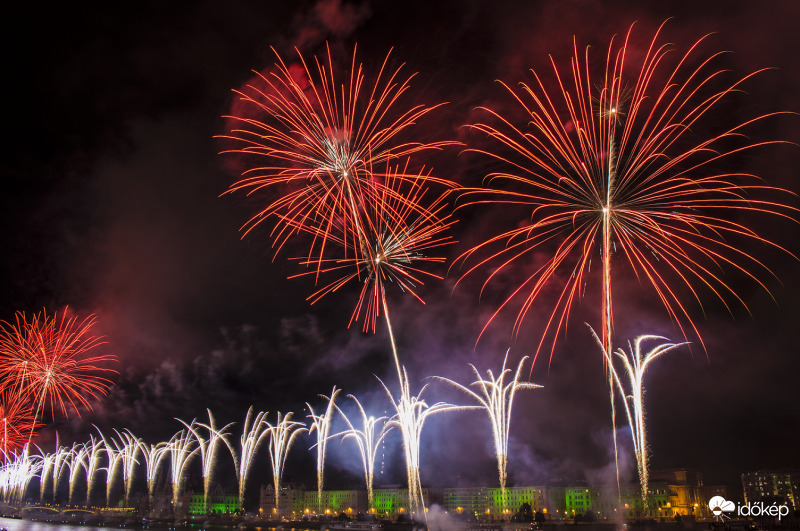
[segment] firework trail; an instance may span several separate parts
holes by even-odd
[[[319,396],[327,400],[327,407],[325,413],[316,416],[311,404],[305,403],[310,413],[307,417],[311,419],[311,426],[308,433],[315,432],[317,435],[317,441],[315,445],[317,456],[317,488],[318,496],[317,500],[318,510],[322,510],[322,494],[324,479],[324,465],[331,424],[332,422],[336,396],[341,391],[334,386],[330,397],[323,395]]]
[[[167,445],[170,455],[170,466],[172,485],[173,497],[172,501],[174,510],[177,510],[179,497],[183,482],[183,478],[187,467],[191,459],[198,451],[200,447],[195,447],[196,441],[195,437],[188,430],[181,430],[172,437]]]
[[[246,483],[256,452],[264,437],[270,433],[265,418],[268,412],[260,412],[252,419],[253,406],[251,406],[248,411],[244,424],[241,439],[240,437],[241,449],[241,453],[237,467],[238,485],[239,507],[244,508],[244,498]]]
[[[208,497],[213,476],[214,465],[216,464],[216,456],[220,441],[227,447],[236,464],[235,453],[228,439],[230,434],[225,431],[233,424],[230,423],[220,429],[216,429],[214,417],[208,408],[209,424],[198,423],[194,419],[190,425],[180,419],[175,419],[183,424],[194,436],[197,441],[201,462],[204,489],[203,504],[203,510],[207,513],[208,505]],[[204,429],[207,434],[207,438],[205,438],[199,433],[198,428]]]
[[[73,506],[74,500],[74,493],[78,478],[78,475],[81,470],[85,470],[86,466],[86,460],[88,456],[88,451],[86,445],[82,444],[73,444],[73,445],[69,452],[69,456],[66,462],[66,466],[68,470],[68,504]]]
[[[93,355],[96,349],[104,344],[103,338],[92,334],[97,320],[94,314],[80,321],[76,316],[68,317],[68,308],[59,315],[58,311],[50,317],[45,311],[33,315],[29,322],[23,312],[17,312],[15,323],[0,322],[0,380],[3,388],[26,398],[34,409],[29,441],[44,406],[48,406],[54,416],[56,408],[68,417],[68,406],[80,416],[80,406],[91,411],[91,402],[106,394],[112,382],[102,375],[116,371],[102,366],[117,359],[111,355]]]
[[[645,425],[644,405],[643,401],[644,393],[643,377],[648,367],[655,359],[672,350],[689,343],[661,343],[643,354],[642,343],[657,340],[670,341],[666,338],[652,335],[643,335],[636,338],[629,346],[629,353],[620,348],[613,355],[603,350],[604,355],[614,380],[615,388],[619,392],[627,418],[633,442],[641,488],[641,494],[644,508],[647,509],[648,481],[648,452]],[[600,347],[603,348],[602,341],[590,326],[590,331]],[[615,366],[614,360],[620,360],[623,371],[619,371]],[[620,373],[628,378],[625,382],[620,376]]]
[[[86,504],[91,506],[91,495],[95,480],[95,475],[100,469],[100,457],[105,451],[105,444],[101,438],[97,439],[92,435],[90,435],[90,441],[86,443],[87,452],[84,469],[86,474]]]
[[[269,455],[272,468],[275,493],[275,506],[277,514],[280,515],[280,482],[287,455],[296,437],[303,432],[307,430],[303,423],[290,420],[294,414],[290,412],[283,416],[278,411],[276,424],[274,425],[265,420],[266,429],[269,439],[268,438]]]
[[[111,507],[111,497],[114,480],[116,476],[116,468],[120,465],[122,457],[114,442],[110,443],[101,432],[101,437],[103,441],[106,455],[106,505]]]
[[[58,451],[60,450],[58,432],[56,432],[56,452],[52,453],[48,453],[42,452],[41,448],[38,449],[41,455],[41,460],[42,466],[40,472],[40,503],[44,503],[45,488],[47,483],[47,479],[51,476]]]
[[[528,357],[523,357],[514,373],[513,379],[505,384],[506,375],[511,373],[511,369],[505,368],[509,351],[507,350],[500,373],[495,377],[491,370],[487,370],[487,378],[484,379],[474,365],[469,364],[478,379],[467,387],[447,378],[439,377],[433,377],[456,387],[476,400],[488,414],[491,425],[498,466],[499,480],[502,494],[503,510],[505,512],[509,436],[512,406],[515,393],[521,389],[533,389],[543,387],[536,384],[518,381],[523,366]],[[478,392],[473,391],[469,387],[477,388]]]
[[[142,444],[141,449],[145,465],[146,479],[148,494],[148,500],[152,506],[157,477],[159,468],[164,459],[169,455],[170,451],[169,443],[160,442],[154,445],[152,444],[148,445]]]
[[[375,460],[380,446],[387,435],[393,428],[387,421],[388,417],[384,416],[376,418],[372,416],[368,416],[361,404],[354,395],[347,395],[357,404],[362,420],[362,429],[356,429],[348,418],[340,408],[336,407],[347,424],[349,429],[337,435],[343,435],[343,440],[352,439],[358,447],[364,471],[368,498],[368,508],[370,512],[374,511],[373,481]]]
[[[373,173],[373,168],[427,150],[439,149],[453,142],[409,142],[402,139],[417,122],[439,106],[405,106],[403,96],[409,89],[413,75],[405,76],[401,67],[391,71],[389,53],[370,85],[354,50],[350,71],[340,79],[329,49],[326,58],[315,57],[311,67],[298,51],[299,65],[287,65],[276,52],[277,62],[268,74],[257,73],[260,87],[252,83],[237,93],[246,107],[265,117],[266,122],[244,116],[229,116],[236,127],[222,137],[233,141],[238,147],[228,151],[248,156],[250,166],[228,192],[248,190],[248,194],[267,190],[278,196],[260,211],[244,226],[245,234],[269,218],[277,221],[272,233],[277,250],[294,234],[307,232],[313,235],[308,257],[322,259],[328,236],[352,241],[358,249],[359,211],[382,187],[382,175]],[[449,180],[437,179],[440,184],[454,186]]]
[[[52,481],[52,496],[53,502],[55,505],[58,490],[59,482],[62,472],[66,467],[69,461],[71,452],[67,447],[60,447],[57,445],[51,467],[52,475],[51,477]]]
[[[650,287],[685,338],[691,333],[701,339],[682,291],[702,305],[700,289],[707,289],[724,304],[744,302],[720,271],[730,267],[767,289],[760,277],[771,272],[748,247],[783,249],[731,215],[765,215],[789,219],[798,211],[783,201],[788,191],[764,184],[756,175],[723,169],[741,153],[780,141],[753,141],[746,132],[774,114],[758,116],[707,135],[703,128],[756,72],[725,83],[725,72],[715,66],[721,52],[705,58],[699,50],[707,38],[701,38],[682,54],[676,54],[672,46],[659,43],[660,27],[643,54],[628,54],[633,25],[621,42],[611,41],[600,76],[596,77],[588,46],[582,55],[576,41],[569,73],[564,74],[553,59],[551,80],[534,72],[535,82],[515,88],[502,84],[525,115],[525,129],[491,109],[484,109],[496,122],[472,125],[499,146],[498,151],[474,149],[496,159],[505,169],[488,175],[491,188],[468,190],[466,204],[495,204],[523,208],[530,220],[513,229],[497,234],[458,257],[467,268],[462,278],[492,266],[483,287],[518,263],[532,262],[531,272],[503,301],[483,330],[513,301],[522,302],[514,324],[515,334],[551,279],[566,278],[546,323],[536,354],[552,334],[551,358],[558,332],[566,327],[574,301],[583,295],[593,256],[601,256],[602,345],[606,352],[612,352],[613,323],[612,262],[616,252],[641,283]],[[609,394],[615,423],[613,390]]]
[[[427,386],[423,386],[417,396],[412,396],[410,392],[410,386],[407,374],[403,367],[400,396],[396,400],[386,385],[379,379],[396,412],[390,421],[390,425],[398,428],[401,433],[403,441],[408,481],[409,509],[411,517],[422,515],[426,517],[419,470],[420,466],[421,433],[426,420],[433,414],[464,409],[465,407],[439,402],[429,406],[421,397]]]

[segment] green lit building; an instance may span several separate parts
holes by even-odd
[[[201,515],[205,514],[218,515],[227,515],[236,513],[239,509],[239,502],[237,496],[226,495],[219,493],[209,496],[207,510],[204,509],[204,496],[201,494],[191,494],[189,498],[189,515]]]
[[[464,515],[481,520],[489,520],[506,519],[520,510],[522,504],[527,503],[531,505],[533,511],[540,511],[547,512],[546,487],[510,487],[505,489],[505,501],[502,488],[473,487],[471,488],[451,488],[443,490],[443,505],[445,510],[453,514]]]

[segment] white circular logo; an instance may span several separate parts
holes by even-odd
[[[720,516],[724,512],[730,512],[734,511],[736,507],[734,502],[726,500],[721,496],[715,496],[710,499],[708,504],[709,508],[715,516]]]

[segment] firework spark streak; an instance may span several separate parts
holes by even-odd
[[[160,442],[154,445],[152,444],[148,445],[142,444],[141,449],[145,466],[146,480],[148,492],[148,500],[152,506],[156,483],[159,468],[164,459],[170,454],[170,448],[168,443]]]
[[[605,358],[614,380],[615,387],[621,397],[631,433],[640,481],[642,501],[646,510],[648,503],[648,452],[645,425],[643,377],[648,367],[655,359],[672,350],[689,343],[662,343],[643,353],[642,343],[657,340],[670,341],[665,337],[651,335],[644,335],[637,337],[629,347],[629,353],[619,347],[613,356],[605,350],[603,343],[594,330],[589,327],[592,334],[603,352]],[[618,371],[614,363],[615,359],[620,360],[624,371]],[[628,378],[626,382],[620,376],[620,372]]]
[[[290,420],[294,414],[290,412],[283,417],[279,411],[277,414],[277,421],[274,425],[264,420],[269,439],[268,438],[269,455],[272,468],[275,493],[275,507],[277,514],[280,514],[280,482],[286,458],[291,447],[296,437],[303,432],[307,430],[303,423]]]
[[[77,483],[78,475],[81,470],[85,470],[87,465],[86,461],[88,457],[88,450],[86,444],[73,444],[67,462],[69,489],[68,501],[69,505],[73,505],[74,501],[74,493]]]
[[[305,403],[310,413],[307,417],[311,419],[311,426],[308,432],[315,432],[317,436],[316,448],[317,458],[317,486],[318,496],[317,500],[318,510],[322,510],[322,494],[324,478],[324,465],[328,440],[335,406],[334,402],[340,390],[334,386],[330,397],[319,395],[328,401],[325,413],[316,416],[311,404]]]
[[[168,444],[170,456],[170,466],[173,496],[173,507],[177,507],[181,489],[183,485],[183,480],[186,469],[191,459],[198,451],[200,447],[194,447],[197,441],[191,433],[186,430],[181,430],[172,437]]]
[[[210,410],[207,409],[209,420],[209,424],[198,423],[194,419],[190,425],[180,419],[176,419],[187,427],[197,440],[200,457],[204,488],[203,505],[204,509],[207,513],[208,505],[208,497],[213,476],[213,472],[216,461],[216,452],[221,441],[228,449],[235,462],[235,453],[228,439],[230,434],[226,431],[232,424],[231,422],[218,430],[215,426],[215,421]],[[203,428],[207,434],[207,438],[202,437],[197,428]]]
[[[478,379],[469,385],[477,388],[479,392],[475,392],[468,387],[446,378],[440,377],[433,377],[447,383],[461,390],[476,400],[487,413],[491,424],[498,465],[498,470],[503,502],[503,508],[505,512],[508,453],[508,446],[512,406],[515,393],[521,389],[533,389],[543,387],[536,384],[518,381],[523,366],[528,357],[523,357],[518,366],[512,380],[506,384],[505,379],[506,375],[511,373],[511,369],[505,368],[509,351],[505,355],[501,371],[496,378],[491,370],[487,370],[487,378],[484,379],[474,365],[469,364]]]
[[[100,457],[105,451],[105,445],[102,438],[97,439],[92,435],[90,435],[90,441],[85,444],[87,451],[84,467],[86,478],[86,504],[91,506],[91,495],[94,484],[94,479],[96,474],[100,469]]]
[[[411,396],[409,380],[404,366],[402,370],[401,389],[399,398],[395,399],[386,385],[379,379],[396,412],[390,421],[391,426],[397,427],[401,433],[403,442],[408,482],[409,510],[412,517],[421,515],[426,518],[419,470],[420,464],[421,432],[427,419],[434,414],[464,409],[468,408],[442,402],[438,402],[429,406],[421,397],[427,386],[423,386],[417,396]]]
[[[40,448],[39,450],[42,455],[41,460],[42,466],[40,470],[40,502],[44,504],[44,497],[47,480],[51,474],[56,455],[55,453],[42,453]],[[58,449],[58,434],[56,434],[56,446]]]
[[[358,447],[364,471],[368,498],[368,508],[370,512],[374,511],[373,481],[375,460],[380,446],[387,435],[393,428],[387,421],[388,417],[384,416],[376,418],[372,416],[368,416],[361,404],[354,395],[347,395],[357,404],[362,420],[362,429],[355,428],[343,411],[337,405],[337,409],[347,424],[349,429],[337,435],[343,435],[343,440],[352,439]]]
[[[252,84],[237,92],[244,103],[269,119],[265,121],[239,116],[229,116],[239,126],[223,137],[241,146],[229,151],[256,157],[257,163],[244,172],[242,179],[232,185],[229,192],[248,190],[248,194],[264,190],[285,192],[252,217],[244,228],[245,234],[270,217],[278,220],[272,236],[278,249],[294,234],[307,230],[314,236],[308,256],[322,258],[328,237],[333,236],[358,242],[358,211],[363,203],[370,202],[373,193],[381,189],[381,175],[372,173],[374,168],[425,150],[438,149],[453,142],[406,142],[401,139],[419,120],[439,106],[428,107],[423,105],[403,107],[402,97],[409,89],[412,76],[404,77],[399,68],[391,72],[388,54],[370,87],[354,50],[350,71],[339,81],[329,49],[326,59],[315,58],[312,66],[298,53],[301,68],[286,64],[280,57],[270,74],[257,73],[262,89]],[[436,179],[441,185],[454,186],[448,180]]]
[[[62,472],[66,466],[70,457],[70,449],[65,447],[61,447],[57,445],[51,468],[52,474],[52,493],[53,503],[55,503],[60,479]]]
[[[244,424],[241,439],[240,437],[241,449],[241,453],[237,469],[238,483],[239,506],[243,508],[246,483],[257,449],[263,440],[265,436],[269,434],[268,425],[265,420],[267,412],[259,412],[253,419],[252,416],[253,409],[251,405],[248,411]]]

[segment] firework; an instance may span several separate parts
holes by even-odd
[[[50,469],[52,473],[52,495],[53,503],[55,503],[57,495],[60,478],[64,469],[67,468],[71,453],[70,449],[58,446],[58,440],[54,457],[52,461],[52,465]]]
[[[384,416],[376,418],[372,416],[368,416],[361,404],[354,395],[347,395],[357,404],[362,420],[362,429],[356,429],[341,409],[337,408],[350,429],[342,432],[343,440],[352,439],[358,447],[364,471],[368,498],[368,511],[373,512],[373,485],[375,460],[378,449],[387,435],[393,427],[387,421],[388,417]]]
[[[141,449],[145,465],[146,478],[148,493],[148,499],[152,505],[158,471],[160,466],[165,457],[169,456],[170,448],[167,442],[161,442],[154,445],[152,444],[148,445],[142,444]]]
[[[214,418],[210,410],[207,409],[209,420],[209,424],[198,423],[194,419],[190,425],[177,418],[193,434],[197,441],[201,464],[204,488],[204,511],[207,512],[208,504],[208,499],[218,447],[221,441],[227,447],[236,464],[235,453],[228,439],[230,434],[225,431],[233,424],[231,423],[219,429],[216,428]],[[197,428],[204,429],[207,434],[207,438],[202,437]]]
[[[84,468],[86,476],[86,504],[91,506],[91,495],[94,484],[94,479],[96,474],[100,469],[100,457],[105,451],[105,445],[102,438],[97,439],[92,435],[90,435],[90,441],[85,444],[87,451]]]
[[[318,509],[321,509],[323,484],[324,482],[324,464],[328,440],[335,406],[334,401],[340,390],[334,386],[330,397],[319,395],[328,401],[325,413],[316,416],[311,404],[305,403],[310,413],[307,417],[311,419],[311,426],[308,433],[315,432],[317,436],[317,441],[315,445],[317,457],[317,483],[318,499],[317,497]]]
[[[15,324],[0,322],[0,379],[2,387],[27,398],[34,410],[29,439],[44,406],[49,406],[53,416],[58,408],[66,417],[70,408],[80,415],[80,407],[91,410],[91,402],[106,393],[112,382],[102,375],[116,371],[102,366],[116,359],[111,355],[94,355],[95,350],[104,344],[103,338],[92,334],[97,318],[93,315],[81,320],[74,316],[69,317],[67,309],[50,317],[44,311],[27,319],[24,313],[17,312]]]
[[[491,370],[487,370],[487,376],[485,380],[474,366],[469,364],[478,379],[469,385],[476,388],[478,392],[449,379],[440,377],[435,377],[461,390],[476,400],[487,413],[491,424],[498,466],[499,480],[502,493],[504,509],[505,511],[507,470],[508,458],[508,446],[512,405],[515,393],[520,389],[532,389],[542,387],[539,385],[518,381],[523,366],[528,357],[523,357],[514,373],[513,379],[506,384],[505,379],[506,375],[511,373],[511,369],[505,368],[509,351],[507,350],[500,373],[495,377]]]
[[[644,394],[643,377],[648,367],[655,359],[672,350],[689,343],[662,343],[643,353],[643,343],[658,340],[670,341],[666,338],[652,335],[644,335],[636,338],[629,346],[629,353],[618,347],[613,356],[605,350],[603,352],[614,381],[615,387],[622,399],[623,407],[626,414],[631,433],[640,481],[642,498],[645,509],[647,508],[648,480],[648,452],[645,425],[645,419],[643,398]],[[604,348],[602,341],[590,326],[591,333],[602,350]],[[623,371],[618,371],[615,367],[615,359],[621,361]],[[628,378],[625,382],[620,376],[620,372]]]
[[[40,470],[40,502],[44,503],[45,488],[47,483],[47,479],[51,476],[53,467],[57,452],[55,453],[43,453],[40,448],[42,466]],[[56,448],[59,449],[59,437],[57,432],[56,435]]]
[[[273,475],[273,480],[275,492],[276,512],[280,515],[280,480],[282,475],[286,457],[296,437],[301,433],[307,430],[302,423],[291,420],[293,413],[289,412],[283,418],[279,411],[277,414],[277,421],[275,426],[268,422],[264,421],[269,438],[269,454]]]
[[[398,428],[402,436],[406,464],[408,483],[409,509],[412,517],[421,514],[426,518],[420,478],[420,454],[422,429],[427,419],[433,414],[464,409],[463,407],[440,402],[429,405],[421,398],[427,386],[423,386],[417,396],[411,396],[409,380],[404,367],[402,368],[401,391],[398,400],[393,396],[386,385],[379,379],[396,412],[389,424]]]
[[[196,441],[195,437],[188,430],[181,430],[172,437],[167,445],[170,455],[170,466],[173,496],[173,508],[177,509],[180,492],[183,485],[183,478],[187,467],[191,459],[198,451],[200,447],[195,447]]]
[[[72,505],[74,501],[74,494],[79,472],[86,469],[86,462],[88,455],[88,451],[86,445],[82,444],[73,444],[73,445],[69,452],[69,456],[66,462],[66,466],[68,471],[68,501],[69,505]]]
[[[514,325],[516,331],[549,281],[557,276],[569,279],[560,293],[541,340],[565,326],[574,301],[581,295],[593,258],[600,248],[602,279],[602,341],[610,353],[613,325],[611,267],[614,251],[620,252],[636,276],[651,286],[684,335],[699,334],[677,286],[682,285],[701,303],[697,286],[705,286],[726,304],[730,297],[744,303],[718,272],[725,265],[740,271],[764,286],[755,272],[768,270],[756,256],[733,242],[742,240],[765,246],[779,247],[752,229],[732,219],[732,212],[765,214],[788,218],[798,210],[769,197],[788,192],[763,184],[755,176],[738,172],[719,172],[720,164],[742,152],[775,142],[750,141],[744,134],[750,126],[772,115],[760,116],[707,136],[699,132],[708,116],[755,73],[714,89],[723,73],[712,66],[720,54],[700,58],[701,38],[670,67],[671,46],[659,43],[659,29],[639,63],[627,59],[632,26],[621,44],[611,41],[600,80],[593,79],[588,47],[583,58],[575,43],[570,76],[563,76],[553,60],[556,91],[549,91],[543,78],[534,72],[535,84],[522,84],[518,91],[503,84],[524,111],[530,130],[520,129],[494,111],[486,109],[500,124],[494,125],[482,123],[472,126],[498,142],[507,155],[478,150],[505,163],[509,170],[489,175],[493,189],[466,192],[483,196],[470,202],[522,205],[532,219],[518,228],[496,235],[460,256],[462,261],[474,262],[467,275],[492,262],[499,266],[488,276],[487,283],[515,262],[526,260],[551,244],[556,248],[543,263],[534,259],[533,271],[502,304],[498,312],[519,297],[523,303]],[[630,70],[638,73],[629,80],[625,76]]]
[[[239,458],[239,463],[237,467],[239,503],[240,508],[243,508],[246,483],[257,449],[266,435],[270,433],[265,418],[268,412],[259,412],[251,421],[253,408],[252,405],[249,409],[244,423],[242,435],[240,439],[241,445],[241,454]]]
[[[409,89],[412,76],[403,76],[401,67],[393,71],[389,68],[390,56],[386,57],[370,87],[354,51],[350,70],[341,81],[328,48],[327,58],[315,58],[311,68],[298,50],[300,69],[286,63],[278,56],[274,69],[267,74],[257,73],[259,87],[254,83],[237,92],[245,106],[263,116],[266,121],[240,116],[228,116],[236,125],[225,138],[232,140],[238,147],[229,151],[249,156],[254,163],[231,188],[229,192],[247,190],[249,194],[260,191],[271,191],[277,196],[244,226],[245,234],[269,218],[277,220],[273,235],[278,249],[294,234],[305,231],[314,235],[308,256],[322,257],[328,236],[333,236],[358,242],[359,210],[381,187],[381,174],[373,174],[373,169],[421,151],[438,149],[453,142],[410,142],[401,140],[409,128],[438,106],[404,106],[402,97]],[[436,179],[440,183],[452,187],[449,181]]]

